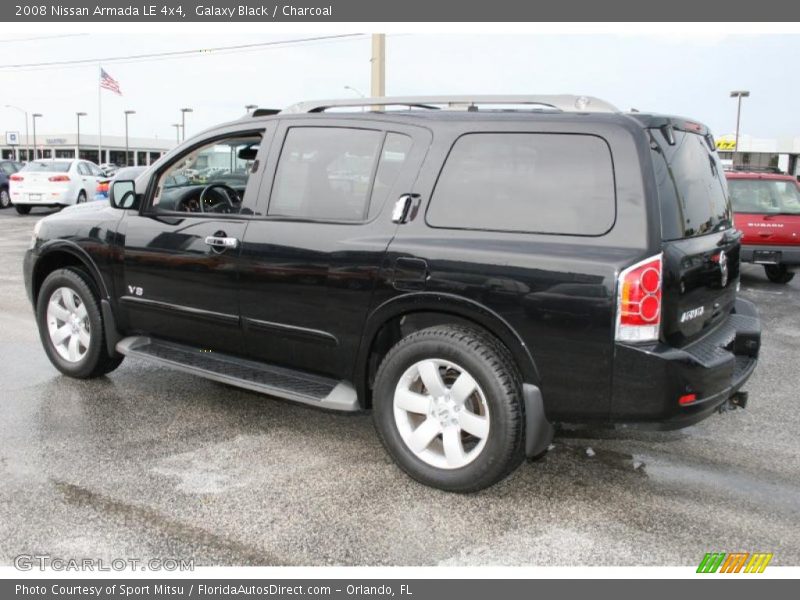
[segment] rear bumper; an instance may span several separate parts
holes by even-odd
[[[29,206],[58,206],[69,205],[73,203],[70,198],[70,192],[67,190],[60,192],[55,193],[51,192],[33,193],[26,192],[22,193],[12,193],[11,198],[14,205]]]
[[[776,252],[781,252],[781,257],[780,264],[793,265],[800,265],[800,246],[772,245],[742,245],[740,253],[741,261],[751,263],[756,261],[754,255],[756,251]]]
[[[737,299],[734,311],[724,323],[702,338],[682,348],[674,348],[661,343],[649,346],[617,345],[615,358],[612,409],[612,420],[617,423],[627,423],[658,429],[676,429],[693,424],[711,415],[746,383],[756,366],[760,347],[761,325],[756,307],[748,301]],[[689,404],[679,405],[679,397],[694,393],[697,399]]]

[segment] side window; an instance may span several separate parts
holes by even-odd
[[[612,227],[616,216],[616,202],[613,165],[609,146],[602,138],[590,135],[535,133],[477,133],[461,136],[453,146],[437,182],[426,216],[427,222],[433,227],[580,235],[602,235]]]
[[[86,163],[82,162],[79,162],[77,168],[79,174],[82,175],[86,176],[91,175],[91,172]]]
[[[400,174],[412,147],[412,139],[406,135],[394,133],[388,133],[384,143],[374,182],[368,217],[370,219],[379,213],[384,205],[392,188],[396,182]]]
[[[260,134],[241,134],[203,145],[179,157],[159,175],[151,208],[157,212],[185,212],[226,214],[247,212],[242,203],[262,138]]]
[[[295,127],[289,129],[283,144],[274,182],[268,210],[269,215],[314,219],[347,220],[360,221],[365,219],[376,166],[384,136],[380,131],[330,127]]]

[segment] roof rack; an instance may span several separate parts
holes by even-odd
[[[393,106],[411,108],[418,108],[434,110],[443,109],[473,111],[478,109],[478,105],[517,105],[546,108],[566,112],[621,112],[616,107],[605,101],[591,96],[565,95],[455,95],[453,96],[408,96],[321,100],[300,102],[284,109],[280,113],[318,113],[333,108],[347,108],[370,107],[374,110]]]

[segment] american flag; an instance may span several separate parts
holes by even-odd
[[[110,90],[118,95],[122,96],[121,89],[120,91],[119,83],[107,73],[104,69],[100,68],[100,87]]]

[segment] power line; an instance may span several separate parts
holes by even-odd
[[[134,55],[105,57],[36,63],[27,63],[0,65],[0,69],[4,70],[19,69],[30,69],[88,64],[109,63],[124,61],[145,60],[211,53],[218,52],[245,51],[263,47],[283,45],[294,45],[306,43],[348,38],[360,37],[364,34],[356,33],[354,34],[342,34],[256,43],[185,50]]]

